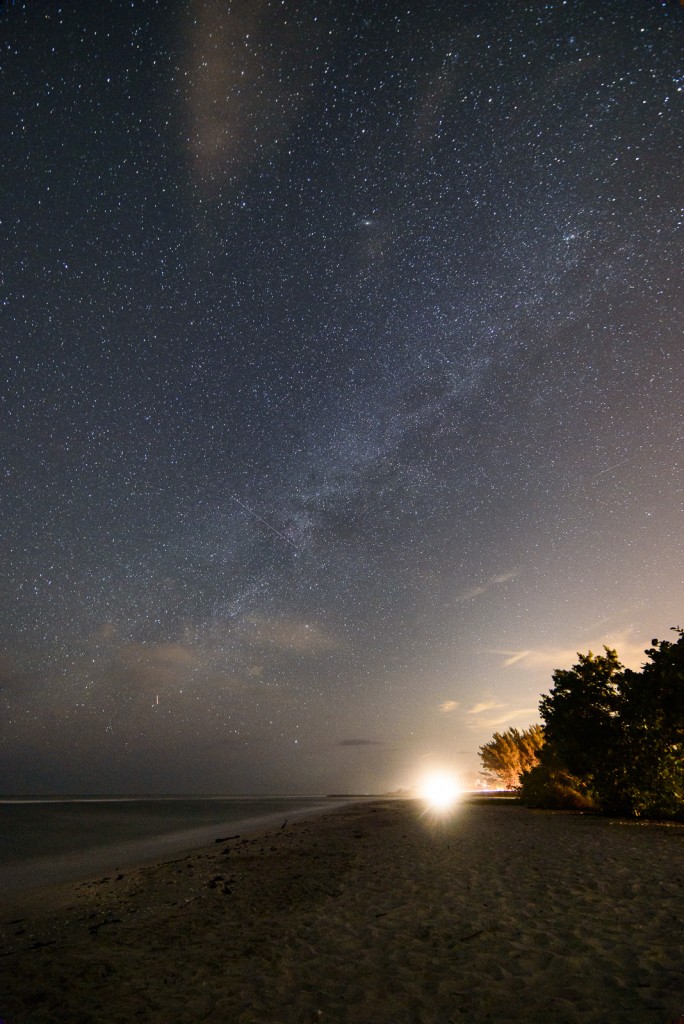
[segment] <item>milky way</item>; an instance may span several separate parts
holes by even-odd
[[[311,792],[408,786],[421,766],[440,762],[470,773],[493,729],[531,724],[553,668],[571,665],[575,652],[610,643],[635,667],[652,638],[681,623],[684,586],[681,169],[684,11],[669,2],[434,3],[270,2],[266,0],[55,4],[5,3],[0,15],[3,191],[0,197],[3,533],[0,790],[8,792]]]

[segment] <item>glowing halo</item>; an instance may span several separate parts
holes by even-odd
[[[420,796],[433,809],[444,812],[450,809],[460,796],[461,790],[456,778],[452,774],[445,772],[433,772],[425,777],[420,787]]]

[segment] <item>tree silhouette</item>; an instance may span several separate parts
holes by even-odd
[[[601,791],[612,786],[616,765],[620,760],[620,713],[622,698],[619,686],[623,670],[615,650],[605,647],[605,655],[579,654],[577,664],[569,670],[555,670],[552,676],[554,683],[550,693],[540,701],[540,715],[544,723],[545,737],[557,763],[563,765],[570,775],[579,778],[590,791]]]
[[[684,806],[684,630],[675,629],[679,636],[676,642],[652,640],[652,646],[645,652],[650,660],[640,673],[625,669],[620,686],[622,702],[623,761],[624,767],[618,801],[614,805],[616,810],[636,815],[671,817],[682,813]]]
[[[552,690],[539,702],[545,741],[539,756],[539,764],[523,772],[521,779],[522,801],[535,806],[597,807],[606,812],[634,816],[684,818],[684,630],[677,628],[678,639],[674,642],[653,640],[646,654],[649,660],[639,672],[622,668],[615,651],[604,647],[605,655],[578,654],[578,663],[569,670],[555,670]]]

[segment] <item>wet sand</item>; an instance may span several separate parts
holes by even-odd
[[[449,819],[434,819],[415,802],[396,800],[354,806],[261,833],[228,838],[180,858],[4,899],[0,925],[0,1015],[19,1024],[108,1022],[287,1024],[325,1021],[356,1024],[447,1024],[451,1022],[518,1021],[560,1024],[603,1022],[661,1024],[684,1015],[684,826],[636,824],[582,815],[536,811],[497,802],[464,802]]]

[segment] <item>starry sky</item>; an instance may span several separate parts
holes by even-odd
[[[571,666],[576,652],[613,645],[636,668],[651,640],[684,623],[682,178],[684,9],[659,0],[504,2],[473,0],[164,0],[6,0],[0,14],[0,202],[1,524],[0,793],[309,793],[395,789],[435,764],[477,773],[477,749],[497,729],[532,724],[554,668]]]

